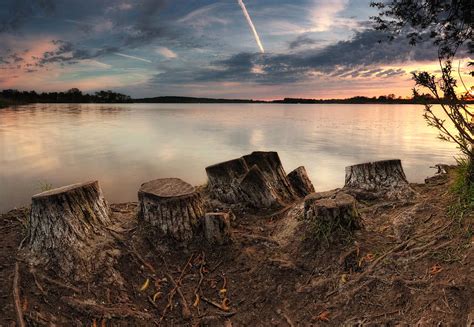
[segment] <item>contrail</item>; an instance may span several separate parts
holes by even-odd
[[[120,53],[113,53],[116,55],[131,59],[137,60],[149,63],[152,63],[152,61],[142,58],[134,56],[124,54]]]
[[[265,51],[261,42],[260,38],[252,21],[249,14],[248,13],[245,5],[243,1],[244,0],[237,0],[243,12],[253,33],[258,46],[260,49],[261,53],[264,53]]]

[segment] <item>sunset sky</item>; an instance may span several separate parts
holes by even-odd
[[[138,97],[170,95],[265,99],[288,97],[327,98],[342,98],[357,95],[371,96],[392,93],[403,96],[410,95],[413,84],[409,72],[422,69],[437,70],[436,51],[428,42],[412,48],[404,37],[388,43],[384,36],[370,28],[369,17],[376,14],[376,10],[369,7],[370,0],[244,0],[242,4],[235,0],[1,0],[0,8],[0,89],[13,88],[22,90],[53,91],[76,87],[88,92],[103,89],[110,89]],[[254,25],[257,35],[252,31],[250,21]],[[467,60],[461,60],[461,67],[465,67]],[[257,42],[256,35],[261,40],[261,47]],[[245,6],[250,17],[245,17]]]

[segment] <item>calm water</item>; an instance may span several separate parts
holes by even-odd
[[[135,201],[137,190],[142,182],[161,177],[179,177],[193,184],[205,183],[206,179],[204,168],[209,165],[237,157],[255,150],[278,150],[287,173],[299,165],[305,165],[318,191],[343,186],[345,166],[366,161],[394,158],[401,158],[409,181],[419,182],[434,172],[429,166],[441,162],[451,163],[456,152],[453,145],[436,140],[436,131],[426,126],[422,116],[423,107],[412,105],[351,105],[181,104],[72,105],[62,104],[41,104],[0,110],[0,212],[29,203],[32,195],[40,191],[41,183],[50,183],[56,186],[94,179],[99,180],[109,202]]]

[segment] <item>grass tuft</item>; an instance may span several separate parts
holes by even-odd
[[[467,238],[470,239],[474,236],[474,183],[471,179],[474,162],[465,158],[457,158],[458,165],[455,171],[455,175],[454,182],[450,190],[453,196],[453,203],[448,209],[449,214],[455,219],[459,227],[463,229]]]

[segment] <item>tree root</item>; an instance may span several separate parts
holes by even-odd
[[[64,283],[57,280],[51,278],[47,276],[42,274],[38,274],[39,277],[44,280],[59,287],[67,289],[76,293],[80,295],[81,291],[80,289],[70,285],[68,285]],[[32,272],[33,274],[33,271]]]
[[[19,285],[20,274],[19,273],[19,265],[16,261],[15,266],[13,284],[13,295],[15,307],[15,309],[17,317],[17,322],[19,327],[25,327],[25,324],[21,303]]]
[[[89,314],[93,316],[105,317],[109,319],[114,318],[126,318],[130,317],[145,320],[153,320],[153,316],[148,313],[138,311],[134,308],[127,305],[116,305],[106,306],[96,303],[92,300],[81,300],[71,297],[61,297],[61,300],[71,307],[82,313]]]

